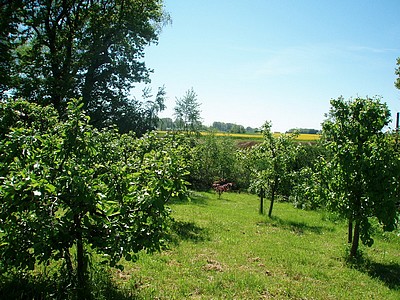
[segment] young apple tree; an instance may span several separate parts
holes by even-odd
[[[271,130],[271,124],[267,121],[263,126],[263,134],[264,138],[263,142],[252,150],[252,168],[253,174],[250,189],[257,193],[260,197],[260,212],[262,215],[264,210],[263,206],[264,196],[269,196],[271,201],[269,209],[268,216],[271,217],[275,199],[283,183],[290,179],[291,173],[290,167],[295,158],[295,146],[293,142],[295,134],[280,134],[279,136],[275,137]]]
[[[381,102],[380,98],[358,98],[346,101],[342,97],[331,100],[331,108],[323,125],[323,135],[326,146],[329,151],[328,159],[323,163],[326,181],[328,206],[348,219],[349,223],[348,240],[351,244],[350,257],[356,257],[360,238],[364,245],[371,246],[374,242],[371,236],[371,227],[370,218],[375,217],[383,225],[383,229],[390,231],[395,228],[398,215],[398,210],[396,206],[399,190],[399,157],[394,150],[394,142],[391,135],[382,131],[390,123],[390,112],[386,104]]]

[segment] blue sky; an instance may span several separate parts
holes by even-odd
[[[400,0],[329,1],[313,0],[165,0],[165,9],[172,17],[172,24],[164,27],[159,37],[159,44],[146,48],[145,63],[155,71],[151,76],[153,89],[165,85],[167,93],[167,109],[159,116],[172,117],[176,99],[182,97],[188,89],[193,88],[201,105],[201,115],[204,125],[211,125],[213,121],[229,122],[258,128],[266,121],[272,121],[274,131],[285,131],[291,128],[312,128],[319,129],[330,106],[329,101],[342,95],[347,99],[351,97],[381,96],[384,102],[388,103],[393,115],[400,110],[400,91],[394,87],[396,60],[400,55]]]

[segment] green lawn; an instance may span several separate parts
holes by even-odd
[[[100,266],[96,254],[91,257],[92,270],[90,288],[93,299],[141,300],[146,299],[361,299],[400,299],[400,231],[385,234],[375,225],[375,244],[370,248],[361,247],[364,259],[357,264],[346,263],[346,224],[326,213],[299,210],[286,203],[276,203],[272,219],[258,214],[258,197],[246,194],[224,193],[220,199],[213,193],[193,193],[191,202],[171,203],[172,214],[175,220],[169,249],[160,253],[152,254],[140,253],[138,262],[123,262],[124,271],[111,270]],[[64,275],[55,275],[60,266],[58,262],[47,266],[39,266],[33,271],[34,277],[26,277],[23,272],[1,276],[0,299],[76,299]]]
[[[141,299],[400,299],[400,238],[394,233],[384,234],[378,229],[375,235],[375,245],[371,248],[362,248],[365,260],[358,266],[348,264],[345,259],[346,247],[346,223],[335,221],[326,213],[297,210],[287,203],[278,203],[274,208],[272,219],[258,214],[258,197],[245,194],[226,193],[219,199],[214,193],[196,193],[190,203],[176,203],[171,205],[175,221],[176,243],[171,245],[168,251],[153,255],[141,254],[137,263],[125,262],[125,271],[114,273],[119,287]]]

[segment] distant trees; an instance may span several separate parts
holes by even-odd
[[[299,128],[292,128],[294,129],[290,129],[286,132],[289,133],[299,132],[297,133],[301,134],[317,134],[321,131],[315,129]]]
[[[171,130],[175,128],[175,122],[170,118],[159,118],[158,122],[157,129],[162,131]]]
[[[176,119],[175,123],[176,123],[178,127],[177,129],[182,130],[188,133],[191,132],[198,132],[201,127],[200,105],[202,105],[198,102],[197,95],[192,87],[185,94],[182,98],[176,98],[175,115]]]
[[[203,124],[198,125],[198,130],[205,131],[216,131],[228,133],[254,133],[259,132],[258,128],[246,127],[232,123],[217,122],[213,122],[212,126],[207,126]],[[177,130],[182,129],[183,125],[182,120],[178,118],[174,120],[171,118],[159,118],[157,125],[157,129],[162,131],[169,130]]]
[[[126,132],[132,130],[140,134],[147,129],[154,126],[154,112],[161,109],[164,93],[162,89],[158,92],[153,106],[128,97],[129,91],[136,82],[149,82],[149,71],[142,60],[145,46],[157,42],[159,30],[169,18],[164,12],[162,2],[155,0],[146,1],[138,0],[114,0],[40,1],[21,0],[17,1],[2,1],[0,12],[1,27],[0,32],[0,97],[5,98],[11,95],[44,105],[52,104],[63,118],[70,98],[82,98],[85,110],[91,118],[90,123],[99,128],[105,127],[111,124],[117,124],[121,131]]]
[[[206,126],[198,122],[197,130],[206,131],[216,131],[230,133],[252,133],[259,132],[257,128],[248,127],[244,128],[244,126],[233,123],[227,123],[216,121],[210,126]],[[175,108],[175,120],[168,118],[163,118],[159,119],[157,125],[157,129],[164,131],[167,130],[179,130],[179,129],[183,130],[184,126],[184,122],[183,118],[178,116]],[[185,106],[181,104],[182,99],[176,99],[180,101],[179,106],[183,108]]]
[[[373,245],[370,218],[375,217],[383,225],[383,229],[390,231],[394,229],[396,225],[398,211],[396,205],[399,194],[399,158],[394,149],[394,145],[391,135],[383,133],[384,127],[388,125],[390,120],[390,112],[386,104],[381,103],[379,98],[367,99],[358,98],[347,101],[341,98],[331,100],[331,108],[327,119],[323,124],[323,135],[326,147],[329,152],[326,160],[322,161],[322,174],[326,181],[326,199],[330,208],[345,217],[349,221],[348,240],[351,244],[350,257],[356,257],[360,238],[364,245]]]
[[[242,125],[238,125],[233,123],[215,122],[214,121],[211,127],[212,128],[222,132],[239,133],[244,133],[245,131],[244,127]]]
[[[248,126],[247,128],[246,126],[246,132],[249,133],[255,133],[259,131],[259,129],[257,128],[253,128]]]
[[[223,132],[236,133],[245,133],[247,132],[252,133],[258,130],[250,127],[244,128],[244,126],[232,123],[217,122],[213,122],[211,129],[215,129],[215,130]]]

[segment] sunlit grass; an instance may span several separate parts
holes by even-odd
[[[272,219],[258,214],[258,198],[247,194],[223,193],[220,200],[215,193],[193,193],[191,202],[172,203],[173,229],[169,249],[156,254],[140,253],[138,262],[122,262],[125,267],[123,271],[101,267],[94,253],[91,261],[93,265],[89,285],[93,299],[345,299],[400,299],[400,232],[383,233],[377,224],[373,227],[375,243],[371,248],[361,248],[364,254],[358,264],[351,264],[346,261],[346,224],[328,213],[298,210],[288,203],[276,203]],[[46,271],[34,277],[25,277],[22,271],[13,276],[0,276],[0,299],[75,299],[73,291],[64,273],[50,276],[48,266]]]
[[[258,214],[258,198],[245,194],[224,193],[220,200],[214,193],[198,193],[190,203],[172,204],[173,215],[178,222],[176,230],[179,243],[171,246],[170,250],[154,255],[141,254],[137,263],[125,263],[124,279],[118,280],[127,288],[134,289],[140,299],[400,299],[400,283],[398,279],[400,268],[399,237],[392,233],[383,235],[380,231],[376,233],[375,243],[372,248],[362,248],[367,262],[356,268],[347,264],[345,259],[346,241],[346,224],[331,218],[328,214],[298,210],[287,203],[279,203],[275,206],[272,219]]]

